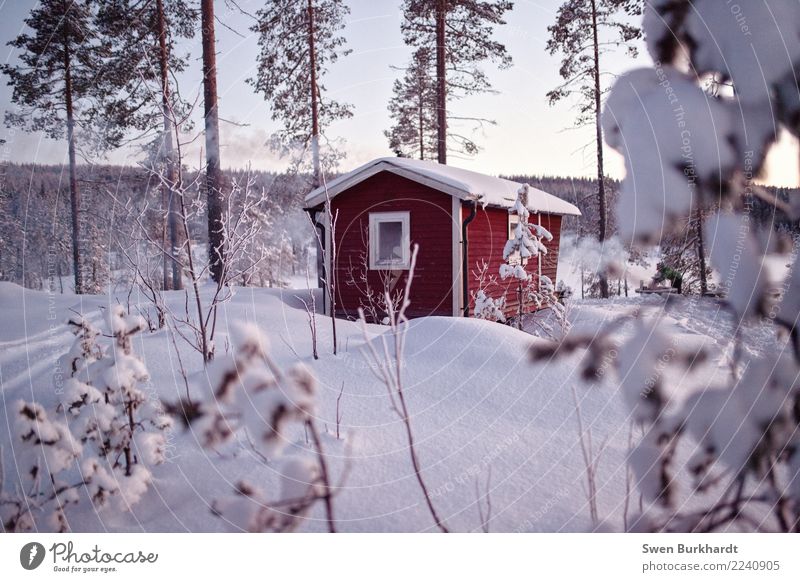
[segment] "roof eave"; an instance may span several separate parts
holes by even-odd
[[[482,195],[476,194],[462,188],[458,188],[449,184],[407,168],[401,167],[382,159],[362,166],[348,177],[332,185],[326,185],[319,187],[307,195],[305,201],[306,209],[315,209],[342,192],[383,171],[387,171],[413,181],[427,186],[433,189],[458,198],[463,201],[475,200],[479,202]],[[581,216],[580,209],[563,200],[572,207],[571,211],[530,210],[530,211],[565,216]],[[507,209],[506,206],[495,204],[488,204],[486,206]],[[544,192],[543,193],[560,200],[551,194]]]
[[[411,170],[399,167],[385,161],[381,161],[365,167],[331,187],[321,186],[308,194],[305,201],[307,207],[312,208],[324,203],[327,198],[332,198],[342,192],[383,171],[387,171],[449,195],[458,197],[463,200],[469,199],[472,195],[467,191],[453,186]]]
[[[546,214],[558,216],[583,216],[580,211],[576,206],[574,211],[554,211],[546,209],[528,208],[529,211],[536,214]],[[488,208],[501,209],[507,211],[511,209],[510,207],[499,205],[500,204],[487,203],[482,207]]]

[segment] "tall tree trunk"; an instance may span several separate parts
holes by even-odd
[[[65,23],[62,29],[63,37],[63,62],[65,78],[65,102],[67,121],[67,132],[69,167],[70,204],[71,209],[73,266],[75,290],[75,294],[83,294],[84,288],[80,243],[80,193],[78,187],[76,173],[76,156],[74,126],[75,128],[72,88],[70,43],[69,32]]]
[[[312,128],[311,136],[313,171],[312,186],[317,189],[322,183],[322,177],[320,165],[319,136],[320,132],[319,127],[317,72],[315,37],[315,20],[313,0],[307,0],[309,56],[310,66]],[[327,195],[327,186],[326,189],[326,210],[330,232],[331,248],[323,251],[328,255],[330,272],[324,272],[331,309],[331,314],[333,354],[337,354],[336,307],[335,295],[336,279],[336,265],[335,220],[331,210],[330,200]]]
[[[162,105],[163,127],[164,136],[162,140],[163,153],[165,160],[165,180],[169,181],[169,161],[167,157],[167,139],[169,139],[169,146],[172,147],[171,130],[168,116],[166,88],[165,82],[166,78],[165,74],[166,62],[165,55],[166,47],[163,24],[163,7],[162,0],[157,1],[157,20],[160,52],[159,59],[162,88]],[[171,267],[170,253],[167,251],[170,247],[169,233],[170,196],[172,188],[162,184],[161,189],[161,207],[163,215],[161,225],[161,242],[163,250],[162,257],[162,290],[170,290],[172,286],[172,280],[170,275]]]
[[[418,105],[418,125],[419,141],[420,155],[419,153],[420,160],[425,160],[424,132],[424,108],[422,88],[417,89],[421,92],[418,97],[419,100]]]
[[[309,50],[311,90],[310,95],[311,103],[312,123],[311,140],[313,172],[312,181],[312,188],[320,187],[321,180],[319,133],[318,93],[317,78],[317,70],[314,23],[314,13],[313,0],[308,0],[307,4],[308,24],[308,36]]]
[[[177,256],[179,251],[177,207],[176,193],[174,188],[176,180],[175,156],[172,137],[174,126],[173,114],[170,108],[170,91],[168,62],[169,58],[166,39],[166,26],[163,5],[163,0],[157,0],[157,31],[159,39],[159,59],[162,95],[163,132],[164,132],[163,145],[167,186],[162,186],[162,197],[165,201],[167,229],[169,233],[169,246],[173,256]],[[164,272],[164,290],[171,289],[179,290],[183,288],[180,266],[178,262],[165,253]]]
[[[223,187],[223,179],[220,164],[219,139],[219,127],[217,103],[214,13],[213,0],[201,0],[201,11],[205,126],[206,158],[206,174],[209,256],[212,278],[219,283],[223,276],[225,256],[222,191]]]
[[[702,212],[699,208],[696,213],[697,245],[697,252],[700,274],[701,296],[705,296],[708,291],[708,287],[706,273],[706,263],[703,233],[703,219]]]
[[[169,235],[170,191],[162,185],[161,190],[161,210],[163,214],[161,224],[161,244],[163,249],[162,256],[162,289],[166,291],[171,289],[171,259],[168,250],[170,246]]]
[[[603,143],[601,125],[601,96],[600,73],[600,61],[597,16],[597,0],[591,0],[594,67],[594,85],[596,138],[599,215],[599,222],[598,239],[601,244],[607,239],[607,217],[606,196],[604,180],[603,149]],[[609,294],[607,274],[601,270],[600,277],[600,290],[602,298],[608,298]]]
[[[436,96],[437,102],[437,161],[442,164],[447,164],[447,130],[446,89],[446,39],[445,24],[447,11],[446,0],[437,0],[436,17],[436,50],[437,92]]]

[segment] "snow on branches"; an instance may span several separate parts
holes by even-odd
[[[772,120],[756,111],[744,118],[745,110],[732,100],[723,101],[706,93],[692,76],[667,66],[651,69],[636,69],[621,76],[614,85],[603,114],[603,127],[606,143],[625,157],[626,176],[621,185],[616,209],[622,240],[650,243],[658,242],[664,232],[669,232],[701,202],[732,194],[747,170],[749,178],[759,169],[764,157],[763,145],[774,140],[776,131]]]
[[[681,47],[688,52],[692,67],[698,75],[715,74],[734,84],[738,98],[747,103],[765,103],[771,99],[770,93],[800,59],[800,5],[792,0],[765,0],[734,5],[714,0],[657,0],[646,4],[643,22],[644,32],[648,50],[655,60],[672,64],[680,59]]]
[[[76,338],[67,354],[62,359],[62,364],[65,369],[69,370],[70,374],[74,376],[79,370],[84,369],[93,362],[98,360],[103,355],[96,341],[101,332],[87,319],[82,316],[78,315],[71,318],[67,322]]]
[[[479,319],[483,319],[491,321],[502,322],[506,320],[503,309],[505,302],[505,296],[495,299],[486,295],[486,293],[483,289],[479,289],[475,295],[474,310],[474,316]]]
[[[753,518],[765,526],[788,531],[797,527],[796,504],[797,492],[784,489],[782,482],[791,483],[798,467],[792,465],[792,454],[798,445],[796,407],[800,395],[797,363],[786,351],[751,360],[743,374],[733,385],[697,389],[671,410],[661,405],[656,414],[642,423],[646,430],[641,442],[631,453],[630,464],[639,480],[639,488],[647,505],[645,520],[652,529],[711,531],[726,523],[733,522],[741,527],[751,527]],[[688,495],[703,500],[711,506],[700,511],[681,512],[681,506]],[[690,491],[680,491],[681,473],[692,478]],[[691,454],[677,455],[678,441],[693,443],[685,448]]]
[[[204,447],[215,450],[234,441],[236,437],[246,438],[255,452],[268,463],[277,462],[280,467],[280,496],[271,502],[261,489],[246,481],[239,481],[232,495],[214,501],[211,510],[234,529],[249,531],[288,531],[296,529],[317,501],[322,501],[327,510],[329,530],[334,531],[331,488],[319,433],[314,422],[314,413],[317,382],[308,369],[299,364],[284,373],[269,356],[269,341],[255,324],[234,323],[231,327],[232,352],[216,358],[208,367],[206,376],[210,393],[201,403],[182,402],[168,407],[173,414],[179,415],[187,427],[191,428]],[[315,455],[310,458],[301,454],[282,456],[284,449],[293,445],[293,435],[300,426],[310,435]]]
[[[313,413],[316,381],[304,367],[297,366],[284,375],[268,355],[269,344],[265,336],[255,325],[238,323],[231,327],[232,352],[218,358],[208,367],[207,374],[212,393],[210,401],[201,405],[201,416],[192,427],[199,435],[204,446],[213,447],[230,442],[238,431],[246,431],[256,438],[255,449],[268,458],[278,455],[288,442],[287,427],[294,422],[304,423]]]
[[[478,290],[472,292],[472,297],[474,304],[473,314],[475,318],[491,321],[505,323],[506,320],[504,311],[505,303],[505,295],[497,297],[492,297],[492,290],[497,290],[497,277],[489,272],[490,268],[489,264],[486,260],[482,260],[476,264],[476,268],[471,272],[472,276],[478,281]]]
[[[800,368],[791,351],[784,348],[741,362],[741,371],[728,386],[722,382],[708,386],[694,373],[709,360],[705,346],[694,346],[663,331],[665,315],[638,312],[632,322],[626,316],[606,324],[598,331],[568,334],[558,345],[537,344],[531,353],[535,360],[547,359],[585,349],[582,365],[585,379],[598,381],[610,376],[618,387],[632,422],[641,429],[641,438],[632,448],[627,459],[643,502],[643,512],[629,523],[631,529],[654,531],[713,531],[732,523],[733,529],[770,528],[788,532],[797,528],[797,488],[789,489],[797,474],[798,421],[797,407],[800,402]],[[632,329],[623,342],[611,341],[611,333],[624,325]]]
[[[21,401],[16,402],[14,418],[14,433],[18,442],[14,449],[20,480],[16,492],[0,491],[0,518],[4,531],[24,531],[49,528],[55,531],[66,531],[68,527],[65,512],[67,507],[78,502],[78,484],[70,485],[68,471],[81,456],[82,448],[71,433],[67,425],[53,420],[41,404]],[[40,517],[43,513],[47,520],[42,522]]]
[[[541,254],[546,254],[547,250],[541,240],[552,240],[552,234],[539,225],[529,223],[530,212],[527,207],[530,185],[524,184],[518,191],[517,198],[513,207],[509,209],[509,213],[517,217],[517,222],[513,230],[513,237],[509,238],[504,248],[503,258],[506,262],[500,267],[500,275],[502,279],[511,278],[526,282],[530,277],[526,272],[524,267],[528,259],[537,257]]]
[[[797,328],[799,277],[792,258],[788,277],[782,287],[768,269],[766,260],[775,233],[758,225],[750,216],[750,199],[758,196],[794,219],[796,203],[783,204],[754,185],[781,125],[798,136],[800,128],[800,91],[796,82],[800,56],[800,4],[787,0],[732,4],[710,0],[658,0],[646,4],[642,29],[655,67],[633,70],[618,78],[606,103],[602,124],[607,144],[624,155],[626,172],[615,213],[624,242],[659,243],[665,234],[673,235],[691,218],[702,221],[701,233],[709,251],[710,261],[720,279],[733,336],[729,378],[702,383],[693,372],[705,359],[705,349],[693,349],[664,331],[664,315],[646,317],[641,312],[625,315],[590,334],[570,334],[555,346],[537,345],[533,358],[547,358],[585,348],[584,378],[596,381],[613,369],[632,420],[643,432],[634,446],[628,459],[644,502],[642,515],[630,524],[631,529],[669,531],[714,531],[720,529],[798,531],[800,527],[799,453],[800,445],[800,353]],[[767,319],[790,332],[765,338],[754,348],[747,342],[756,336],[755,324],[770,330]],[[634,331],[618,348],[610,334],[623,326]]]
[[[102,505],[108,498],[106,480],[116,482],[120,507],[127,507],[139,501],[153,478],[147,467],[165,462],[166,432],[171,426],[171,419],[163,413],[159,402],[151,400],[141,387],[150,378],[143,361],[133,352],[132,336],[147,327],[143,317],[126,314],[122,306],[116,305],[109,308],[108,325],[112,340],[104,357],[89,365],[86,370],[88,381],[82,383],[74,377],[66,388],[64,406],[72,416],[77,437],[83,442],[92,444],[99,458],[83,462],[88,488],[93,499]]]

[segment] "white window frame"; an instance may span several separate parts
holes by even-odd
[[[410,214],[407,210],[398,212],[378,212],[369,214],[369,262],[371,270],[406,270],[410,268]],[[401,241],[402,259],[389,264],[383,263],[378,263],[379,235],[379,224],[383,222],[401,222],[402,226],[401,233]]]

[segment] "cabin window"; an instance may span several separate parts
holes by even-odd
[[[375,270],[396,269],[408,269],[410,260],[410,218],[408,212],[388,212],[384,213],[369,213],[369,244],[370,268]]]

